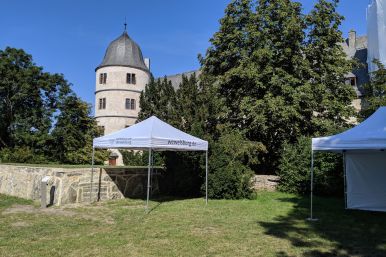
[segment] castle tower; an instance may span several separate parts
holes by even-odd
[[[130,38],[125,30],[122,35],[110,43],[107,49],[102,63],[95,69],[96,75],[95,108],[95,119],[106,135],[134,124],[137,119],[139,111],[139,100],[141,92],[143,91],[150,78],[150,63],[149,59],[143,59],[142,53],[140,47]],[[122,164],[121,158],[118,158],[118,164]]]

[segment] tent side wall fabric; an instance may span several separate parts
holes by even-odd
[[[376,211],[386,211],[386,152],[371,151],[369,152],[346,152],[346,168],[347,190],[347,209],[356,209]]]

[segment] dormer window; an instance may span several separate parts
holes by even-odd
[[[136,82],[136,77],[134,73],[127,73],[126,79],[126,83],[129,84],[134,84],[135,86]]]
[[[346,78],[345,84],[350,85],[354,87],[357,85],[356,77],[348,77],[350,78]]]
[[[99,84],[106,84],[107,77],[107,73],[100,73],[99,80]]]

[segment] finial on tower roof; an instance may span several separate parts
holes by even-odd
[[[125,18],[124,29],[125,33],[127,30],[127,29],[126,16]]]

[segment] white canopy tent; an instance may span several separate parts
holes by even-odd
[[[149,150],[148,176],[147,185],[147,195],[146,208],[148,208],[150,189],[150,176],[152,157],[152,151],[205,151],[206,155],[206,178],[205,182],[206,186],[206,205],[208,201],[207,184],[208,186],[208,142],[190,135],[179,130],[166,123],[154,116],[134,125],[116,132],[97,138],[93,139],[93,146],[92,165],[94,165],[94,148],[111,149],[122,149],[145,150]],[[93,176],[91,176],[91,192],[92,190],[92,184]]]
[[[339,152],[343,153],[345,194],[345,202],[346,208],[377,211],[386,211],[386,154],[384,151],[386,148],[386,107],[380,107],[374,114],[357,126],[342,133],[328,137],[314,138],[312,140],[311,173],[311,211],[310,219],[313,219],[312,207],[313,181],[313,173],[314,151],[320,151]]]

